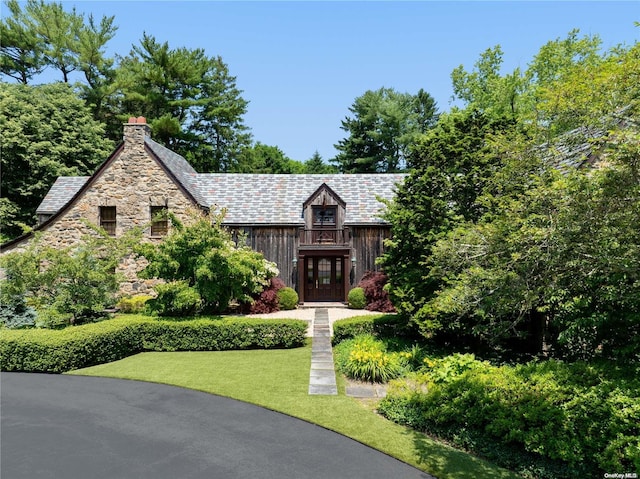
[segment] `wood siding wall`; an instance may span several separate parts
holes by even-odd
[[[382,255],[384,246],[383,240],[390,237],[390,228],[385,226],[378,226],[374,227],[352,227],[352,241],[353,251],[356,259],[355,282],[354,287],[358,283],[366,271],[376,271],[381,270],[379,266],[375,264],[375,259]]]
[[[254,250],[263,254],[267,260],[275,262],[280,270],[280,277],[286,285],[295,288],[294,280],[293,259],[299,252],[299,227],[235,227],[230,230],[237,232],[244,232],[248,235],[246,244]],[[377,226],[373,227],[351,227],[350,257],[356,257],[355,281],[351,288],[358,283],[366,271],[381,269],[375,263],[376,259],[383,253],[383,241],[390,236],[390,228],[385,226]],[[350,276],[348,267],[345,271],[347,282]],[[320,245],[317,249],[323,249]]]
[[[242,227],[238,228],[231,228],[232,231],[244,231],[247,235],[247,245],[254,250],[263,254],[266,259],[276,263],[280,272],[279,276],[285,283],[288,287],[296,287],[293,283],[293,258],[297,255],[299,230],[298,232],[298,227]]]

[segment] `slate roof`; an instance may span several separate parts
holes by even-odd
[[[602,138],[607,134],[605,130],[601,128],[581,127],[570,131],[562,135],[551,143],[546,143],[538,147],[542,153],[544,161],[564,173],[587,166],[595,161],[596,149],[594,142]]]
[[[385,206],[377,198],[393,199],[396,184],[403,181],[405,174],[329,174],[325,175],[307,174],[235,174],[229,173],[199,174],[179,155],[148,138],[144,142],[161,164],[192,197],[198,205],[208,208],[216,207],[228,209],[224,223],[244,225],[255,224],[303,225],[304,221],[302,214],[302,204],[325,183],[346,203],[345,225],[385,223],[379,216]],[[68,203],[91,177],[59,177],[37,209],[37,214],[54,214]]]
[[[216,206],[227,209],[225,224],[303,224],[302,205],[323,183],[329,186],[346,204],[345,224],[379,224],[385,222],[378,217],[384,206],[377,198],[393,199],[396,184],[403,181],[405,174],[279,174],[241,174],[219,173],[217,174],[197,174],[198,187],[208,207]]]
[[[148,137],[145,137],[145,144],[149,150],[153,153],[164,167],[173,175],[175,179],[193,198],[199,205],[204,205],[206,200],[201,196],[197,186],[196,178],[198,174],[194,168],[180,155],[167,148]]]
[[[76,176],[72,177],[58,177],[35,212],[38,214],[54,214],[64,206],[82,187],[88,181],[90,177],[86,176]]]

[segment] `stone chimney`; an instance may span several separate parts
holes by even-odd
[[[146,137],[150,137],[150,127],[147,125],[145,117],[139,116],[141,117],[130,117],[127,123],[124,124],[123,133],[124,147],[125,151],[130,151],[137,150],[144,151],[144,141]]]

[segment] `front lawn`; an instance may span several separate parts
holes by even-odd
[[[345,395],[345,386],[339,377],[339,396],[312,396],[308,394],[311,346],[296,349],[201,352],[159,352],[143,353],[117,361],[71,372],[70,374],[100,376],[140,380],[179,386],[233,398],[258,405],[315,423],[345,435],[400,459],[442,479],[517,478],[514,474],[432,440],[420,433],[388,421],[364,407],[356,400]]]

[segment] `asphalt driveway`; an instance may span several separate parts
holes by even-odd
[[[107,378],[17,373],[0,373],[0,477],[9,479],[66,478],[127,478],[179,479],[272,478],[276,479],[335,478],[431,478],[427,474],[348,438],[303,421],[239,401],[172,386]]]

